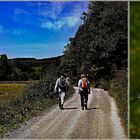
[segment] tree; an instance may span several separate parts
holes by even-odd
[[[12,71],[12,67],[9,62],[6,55],[4,54],[5,55],[0,55],[0,80],[5,80],[3,81],[8,80],[9,80],[9,73],[10,75]]]
[[[113,71],[120,69],[126,69],[127,67],[127,2],[89,2],[88,11],[83,13],[83,16],[80,18],[83,20],[83,24],[79,26],[74,38],[70,38],[69,40],[69,44],[67,44],[66,48],[65,46],[64,55],[62,59],[61,66],[63,69],[63,71],[68,73],[73,77],[77,77],[81,73],[85,72],[92,76],[97,77],[95,78],[106,77],[111,77]]]

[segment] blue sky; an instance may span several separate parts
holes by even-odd
[[[73,37],[77,30],[79,26],[82,22],[80,18],[83,12],[87,10],[88,2],[0,2],[0,54],[6,53],[9,58],[25,57],[44,58],[56,56],[61,55],[63,51],[64,47],[68,42],[69,37]]]

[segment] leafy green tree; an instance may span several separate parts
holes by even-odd
[[[12,72],[12,67],[9,62],[7,57],[4,53],[4,55],[1,55],[0,58],[0,80],[4,81],[9,80],[9,76]]]
[[[122,69],[126,69],[127,67],[127,2],[89,2],[88,11],[83,13],[83,16],[80,18],[83,20],[83,24],[79,26],[74,38],[69,38],[69,42],[66,47],[65,45],[64,55],[62,59],[61,66],[63,68],[63,72],[66,72],[74,78],[84,72],[98,79],[102,77],[109,77],[113,76],[113,72],[116,70]]]

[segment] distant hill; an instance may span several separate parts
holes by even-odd
[[[17,65],[15,64],[20,63],[24,65],[34,67],[41,66],[45,67],[46,65],[46,67],[51,64],[53,63],[54,64],[59,65],[60,63],[61,56],[56,56],[58,57],[46,58],[41,59],[31,58],[19,58],[9,59],[9,62],[12,64]]]
[[[40,79],[40,76],[44,74],[48,68],[49,70],[52,65],[55,69],[55,67],[59,67],[61,58],[63,56],[60,56],[49,58],[38,59],[34,58],[20,58],[8,59],[7,55],[6,54],[2,54],[1,56],[0,54],[0,81],[13,80],[15,81],[20,80],[20,81],[25,80],[36,80]]]

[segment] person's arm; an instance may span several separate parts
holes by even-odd
[[[59,79],[57,79],[54,90],[56,93],[58,85],[59,81]]]
[[[78,86],[80,89],[81,85],[81,78],[78,82]]]
[[[80,94],[81,83],[81,81],[82,83],[81,78],[78,83],[78,94]]]
[[[87,78],[88,90],[89,95],[90,93],[90,83],[88,79]]]
[[[68,80],[70,79],[68,78],[66,78],[66,83],[68,87],[70,84]]]

